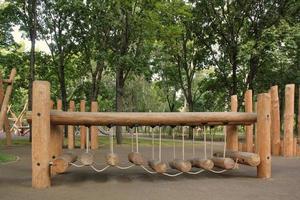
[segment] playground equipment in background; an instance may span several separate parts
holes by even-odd
[[[9,131],[15,135],[20,136],[24,136],[29,134],[30,130],[30,128],[28,124],[27,123],[27,119],[26,121],[25,116],[27,109],[28,102],[25,103],[22,110],[18,116],[13,111],[11,107],[11,104],[8,108],[7,114],[8,113],[9,113],[11,117],[8,118],[12,125]]]
[[[14,79],[16,75],[16,70],[14,67],[11,71],[9,78],[10,79],[2,79],[2,74],[0,71],[0,104],[1,108],[0,117],[0,133],[3,129],[6,134],[6,143],[7,145],[11,145],[12,143],[12,137],[11,135],[9,121],[7,116],[7,112],[10,98],[12,93],[13,87]],[[6,88],[4,87],[6,84]]]
[[[110,153],[106,156],[108,165],[101,169],[96,169],[93,164],[94,163],[93,154],[90,153],[89,136],[86,131],[91,130],[91,137],[93,137],[92,131],[92,127],[99,126],[127,126],[131,127],[142,126],[148,126],[152,127],[159,126],[191,126],[189,127],[215,126],[219,125],[224,126],[251,125],[255,123],[257,127],[256,140],[256,150],[257,154],[238,152],[233,149],[227,148],[232,152],[226,152],[224,147],[223,156],[219,157],[219,152],[214,155],[213,149],[211,149],[211,157],[197,158],[186,159],[184,155],[184,136],[182,133],[182,147],[183,151],[182,158],[178,159],[175,154],[173,161],[169,163],[171,167],[179,171],[178,174],[187,173],[198,174],[202,170],[212,169],[212,164],[224,170],[233,169],[237,162],[254,166],[257,164],[257,177],[264,178],[271,178],[271,142],[270,138],[271,114],[271,99],[268,93],[258,94],[257,113],[225,112],[214,112],[172,113],[125,113],[97,112],[93,108],[91,112],[67,112],[56,110],[51,110],[50,90],[50,86],[49,82],[43,81],[35,81],[33,85],[33,111],[28,113],[28,119],[32,124],[32,186],[35,188],[45,188],[51,186],[51,176],[49,170],[54,174],[66,171],[64,169],[56,170],[54,169],[61,165],[66,168],[70,165],[75,165],[76,156],[69,154],[62,154],[63,131],[62,125],[79,125],[85,128],[85,134],[81,136],[81,141],[84,137],[85,143],[84,148],[86,152],[77,158],[83,164],[78,167],[90,166],[96,171],[100,172],[112,166],[123,168],[129,168],[119,166],[119,161],[118,157],[113,150],[113,135],[110,133]],[[160,150],[159,159],[153,159],[149,161],[150,170],[146,167],[147,163],[139,151],[138,142],[138,136],[137,132],[135,133],[136,149],[133,148],[128,157],[131,162],[135,165],[140,166],[150,173],[159,173],[171,176],[176,176],[171,174],[167,173],[167,164],[162,160],[161,153],[161,130],[160,133]],[[226,139],[225,145],[230,146],[236,138],[230,137]],[[194,172],[190,171],[192,167],[201,167],[199,171]]]

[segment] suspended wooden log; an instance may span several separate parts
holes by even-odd
[[[77,160],[77,156],[71,153],[67,153],[60,155],[60,156],[52,161],[53,162],[51,170],[55,173],[62,173],[66,172],[66,171],[70,165],[70,163],[72,163],[76,161]]]
[[[119,163],[120,162],[119,157],[117,154],[113,153],[108,153],[106,156],[106,161],[108,165],[113,166],[117,166]]]
[[[92,165],[94,162],[94,155],[91,153],[85,153],[87,152],[80,154],[80,157],[79,155],[78,159],[83,165],[89,166],[87,165]]]
[[[132,163],[136,165],[145,165],[145,161],[141,153],[137,152],[132,152],[128,154],[128,160]]]
[[[252,124],[256,122],[257,117],[256,113],[230,112],[188,112],[184,113],[166,112],[151,112],[147,113],[137,112],[68,112],[52,110],[50,115],[51,123],[61,125],[95,125],[99,126],[116,125],[130,126],[141,125],[149,126],[156,125],[176,125],[189,126],[203,124],[203,123],[217,125],[231,124],[235,125]],[[28,112],[27,117],[28,121],[31,122],[31,112]]]
[[[176,169],[182,172],[189,172],[191,170],[192,166],[191,162],[189,161],[184,160],[180,159],[176,159],[172,161],[169,164],[171,168]]]
[[[227,151],[225,155],[225,156],[233,159],[234,160],[238,159],[238,163],[247,165],[255,167],[259,165],[260,163],[260,158],[258,154],[254,153],[247,152],[233,151]],[[223,157],[223,152],[216,152],[214,155],[214,156],[219,157]]]
[[[167,164],[167,163],[156,160],[152,160],[148,162],[149,167],[155,171],[155,172],[160,173],[164,173],[166,172],[168,167]]]
[[[202,159],[197,158],[193,159],[190,161],[192,165],[192,167],[201,168],[205,169],[206,170],[211,170],[214,166],[214,164],[212,160],[208,159]]]
[[[234,169],[235,165],[235,161],[233,159],[229,158],[225,157],[227,158],[216,157],[212,157],[211,159],[213,162],[215,167],[216,167],[228,170],[233,169]]]

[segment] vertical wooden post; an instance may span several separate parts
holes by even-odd
[[[61,131],[60,129],[60,136],[62,141],[61,145],[62,144],[63,147],[64,143],[64,127],[62,124],[60,127]],[[57,101],[57,110],[62,111],[62,101],[63,100],[59,99]]]
[[[246,151],[249,152],[253,152],[253,125],[250,125],[246,126]],[[245,112],[253,112],[253,105],[252,94],[252,90],[247,90],[245,94]]]
[[[62,101],[63,100],[59,99],[57,101],[57,110],[62,110]]]
[[[72,125],[68,126],[68,149],[74,149],[75,143],[74,128],[74,126],[70,126]],[[69,111],[71,111],[71,112],[75,111],[75,103],[74,101],[70,101],[69,106]]]
[[[297,156],[297,137],[294,137],[293,144],[293,156]]]
[[[238,151],[238,139],[237,126],[235,126],[229,125],[231,126],[227,126],[227,133],[226,131],[227,137],[227,149],[229,150]],[[232,97],[231,95],[231,111],[233,112],[237,112],[238,103],[237,99],[237,95],[233,95]]]
[[[50,148],[49,158],[51,159],[55,159],[56,158],[60,155],[62,154],[63,138],[63,128],[62,126],[54,125],[51,124],[51,128],[50,135],[51,135]],[[62,110],[62,107],[61,100],[57,100],[57,110]],[[51,107],[51,102],[50,105]]]
[[[277,85],[271,87],[271,129],[272,147],[272,155],[279,156],[280,154],[280,111],[279,104],[278,91],[278,87]]]
[[[299,87],[298,96],[298,123],[297,121],[298,128],[297,126],[298,132],[298,138],[300,141],[300,85],[297,87]]]
[[[287,84],[285,88],[285,102],[284,121],[284,156],[287,157],[293,156],[293,135],[294,115],[294,101],[295,85],[293,84]]]
[[[86,136],[87,130],[85,126],[80,126],[80,148],[83,149],[85,148],[86,138]],[[86,104],[85,100],[81,100],[80,103],[80,112],[85,112],[85,104]]]
[[[271,122],[270,110],[271,100],[270,96],[268,93],[258,94],[257,113],[257,146],[256,150],[260,157],[261,162],[260,163],[257,168],[257,176],[260,178],[270,178],[271,176],[271,138],[270,134]]]
[[[91,126],[91,149],[98,149],[98,134],[97,127],[95,126]],[[98,112],[98,103],[95,101],[94,100],[91,104],[91,112]]]
[[[51,185],[50,175],[49,170],[50,170],[49,165],[49,161],[50,161],[49,157],[50,137],[50,106],[49,108],[50,100],[50,86],[49,82],[41,81],[34,81],[33,85],[32,114],[32,187],[37,188],[45,188]]]

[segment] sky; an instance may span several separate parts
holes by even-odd
[[[20,26],[15,26],[14,25],[12,34],[16,43],[22,43],[26,46],[25,47],[24,51],[29,52],[31,47],[31,41],[24,37],[22,37],[22,31],[19,30]],[[45,41],[37,40],[36,43],[36,51],[42,51],[47,53],[50,54],[50,51]]]

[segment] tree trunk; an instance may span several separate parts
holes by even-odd
[[[117,68],[116,77],[116,112],[121,112],[123,111],[123,107],[124,89],[125,82],[124,75],[124,71],[121,66]],[[121,126],[117,126],[116,129],[116,134],[117,144],[122,144],[122,128]]]
[[[101,81],[102,77],[102,73],[104,68],[103,64],[101,64],[98,60],[97,62],[96,70],[93,74],[92,72],[92,79],[91,94],[90,98],[91,102],[93,101],[97,101],[97,97],[99,92],[99,82]]]
[[[30,11],[29,15],[30,33],[31,46],[30,59],[30,72],[29,77],[28,96],[28,110],[31,111],[32,109],[32,90],[33,82],[35,79],[35,51],[36,33],[36,0],[31,0],[30,3]],[[29,139],[31,142],[32,137],[31,130],[31,123],[30,126],[30,130]]]

